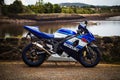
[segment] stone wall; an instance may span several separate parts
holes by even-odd
[[[20,39],[16,38],[7,38],[5,39],[0,39],[0,60],[20,60],[21,58],[21,52],[23,48],[27,43],[28,40],[23,39],[25,38]]]
[[[105,62],[120,62],[120,37],[116,37],[118,36],[114,37],[96,37],[97,42],[96,40],[95,44],[99,47],[102,54],[103,54],[102,57],[102,61]],[[30,42],[24,38],[19,39],[17,38],[7,38],[5,39],[0,39],[0,60],[21,60],[22,58],[21,59],[21,54],[22,50],[25,46],[26,45]]]
[[[100,38],[96,38],[97,40],[95,43],[98,45],[103,55],[102,56],[102,61],[105,62],[120,62],[120,37],[116,36],[112,37],[106,37]]]

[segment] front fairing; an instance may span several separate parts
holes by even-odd
[[[79,57],[79,53],[81,53],[81,52],[85,46],[95,40],[94,35],[93,37],[92,33],[88,32],[88,33],[81,35],[77,35],[74,37],[64,42],[62,46],[63,50],[64,51],[70,56],[75,59],[78,60],[79,60],[78,55]],[[78,45],[75,46],[73,45],[75,41],[77,41],[78,39],[79,41]],[[86,42],[82,41],[82,38],[84,38],[88,41]]]
[[[88,44],[95,40],[94,36],[92,35],[92,33],[89,32],[81,35],[77,35],[65,41],[63,45],[66,47],[70,48],[70,49],[75,51],[77,52],[83,48]],[[75,42],[77,42],[77,45],[75,47],[74,44]],[[83,40],[83,39],[85,39]],[[86,40],[84,41],[84,40]]]
[[[88,32],[89,33],[86,33],[82,35],[79,35],[76,37],[80,39],[85,38],[86,39],[88,43],[92,43],[90,42],[95,41],[95,38],[92,33]]]

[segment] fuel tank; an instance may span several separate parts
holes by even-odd
[[[77,33],[73,31],[68,29],[61,28],[59,29],[54,33],[54,37],[57,38],[64,38],[70,35],[75,35]]]

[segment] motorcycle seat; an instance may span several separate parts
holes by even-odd
[[[63,40],[65,38],[54,38],[54,40],[59,41]]]
[[[47,33],[43,32],[41,32],[37,26],[24,26],[24,28],[39,38],[43,38],[50,39],[54,38],[54,35],[52,34]]]

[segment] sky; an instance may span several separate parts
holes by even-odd
[[[63,3],[68,2],[72,3],[72,2],[76,3],[76,2],[80,3],[84,3],[92,5],[104,5],[111,6],[116,5],[120,5],[120,0],[42,0],[45,2],[50,2],[54,4],[57,3]],[[34,4],[37,3],[35,2],[39,0],[21,0],[24,5]],[[10,4],[14,2],[14,0],[5,0],[6,5],[7,4]]]

